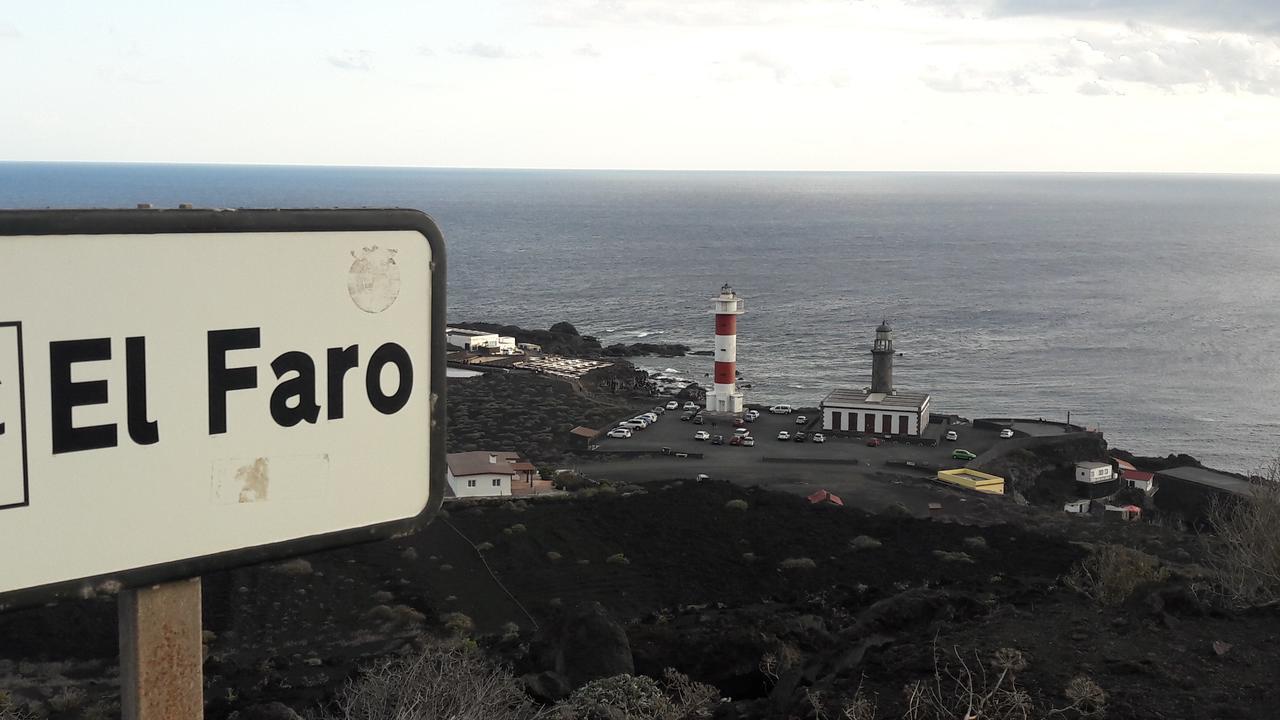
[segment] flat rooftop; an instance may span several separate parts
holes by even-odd
[[[863,389],[835,389],[825,397],[822,403],[822,407],[831,406],[878,406],[886,408],[908,409],[921,410],[927,403],[930,396],[926,393],[897,390],[893,394],[873,393]]]
[[[1203,468],[1186,466],[1158,471],[1157,476],[1174,478],[1197,484],[1215,488],[1239,495],[1244,495],[1251,492],[1253,486],[1248,481],[1226,474]]]

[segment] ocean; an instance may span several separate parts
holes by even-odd
[[[1143,454],[1185,452],[1224,470],[1249,471],[1280,450],[1280,177],[1018,174],[650,172],[0,163],[0,208],[176,206],[183,201],[206,207],[308,207],[393,206],[423,209],[440,224],[449,252],[449,319],[494,321],[543,328],[564,319],[604,342],[682,342],[701,350],[712,348],[711,298],[726,281],[747,301],[740,321],[738,359],[749,401],[814,406],[832,387],[868,384],[873,330],[885,318],[895,329],[897,386],[932,393],[934,410],[972,417],[1009,415],[1066,419],[1103,430],[1111,444]],[[639,358],[641,366],[700,379],[712,368],[709,357]]]

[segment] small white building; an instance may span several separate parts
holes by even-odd
[[[1096,484],[1108,482],[1116,478],[1111,464],[1098,462],[1077,462],[1075,468],[1075,478],[1077,482],[1089,484]]]
[[[1150,494],[1155,491],[1155,479],[1153,473],[1134,470],[1123,470],[1121,476],[1123,483],[1126,487],[1137,489],[1145,493]]]
[[[1080,499],[1064,503],[1064,511],[1069,513],[1078,514],[1086,514],[1089,512],[1091,505],[1091,501],[1088,499]]]
[[[835,389],[820,402],[824,432],[847,431],[908,436],[919,436],[928,425],[930,394],[899,391],[891,393],[878,393],[867,390]]]
[[[477,451],[447,454],[447,480],[454,495],[458,497],[489,497],[510,496],[512,492],[512,482],[517,472],[514,465],[520,462],[519,456],[513,452],[495,452]]]
[[[495,333],[459,328],[447,327],[446,332],[446,343],[471,351],[485,349],[502,354],[512,355],[518,352],[517,345],[514,337],[502,336]]]

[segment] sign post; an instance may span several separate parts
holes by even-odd
[[[204,573],[414,532],[433,517],[444,497],[445,259],[441,234],[427,215],[408,210],[141,210],[0,211],[0,610],[120,591],[121,679],[126,719],[199,718],[201,706],[200,576]]]

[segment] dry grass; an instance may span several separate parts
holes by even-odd
[[[913,682],[904,688],[907,708],[902,720],[1038,720],[1050,718],[1099,718],[1104,715],[1106,696],[1100,687],[1086,676],[1075,677],[1064,691],[1068,704],[1061,707],[1049,707],[1035,698],[1017,682],[1017,673],[1028,665],[1025,658],[1017,649],[1000,648],[986,665],[976,653],[970,655],[954,647],[950,655],[945,656],[935,647],[933,680]]]
[[[779,563],[779,567],[784,570],[811,569],[816,568],[816,562],[810,558],[804,557],[798,558],[788,558],[783,560]]]
[[[525,720],[544,716],[528,700],[519,682],[502,668],[492,664],[475,651],[462,648],[431,647],[415,658],[400,658],[384,661],[365,669],[360,678],[347,684],[335,700],[335,708],[325,716],[326,720],[422,720],[426,718],[449,718],[453,720]]]
[[[574,692],[568,699],[556,706],[552,714],[559,720],[614,720],[621,717],[630,720],[692,720],[710,717],[719,699],[719,694],[715,687],[691,681],[687,676],[669,668],[664,671],[662,684],[646,676],[620,675],[593,681]]]
[[[1094,548],[1090,555],[1075,566],[1072,571],[1064,580],[1067,585],[1098,603],[1110,606],[1120,605],[1130,597],[1136,588],[1146,583],[1164,581],[1170,574],[1154,556],[1123,546],[1107,544]]]
[[[1255,486],[1248,498],[1214,502],[1210,507],[1209,520],[1215,534],[1205,538],[1205,564],[1210,570],[1220,591],[1231,604],[1242,607],[1262,606],[1280,603],[1280,458],[1276,458],[1261,473],[1264,482]]]

